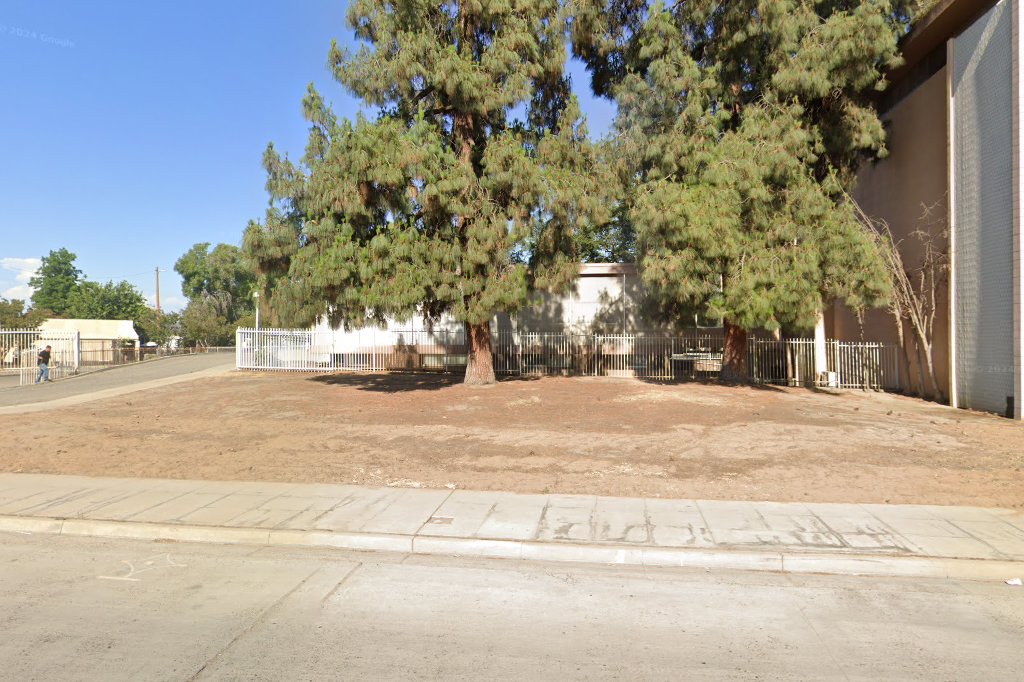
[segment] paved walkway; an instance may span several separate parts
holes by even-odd
[[[0,473],[0,530],[280,545],[330,546],[385,551],[666,566],[696,566],[804,572],[963,577],[1014,577],[1024,573],[1024,514],[1013,510],[912,505],[800,504],[620,498],[324,485],[99,478]]]
[[[230,371],[234,369],[235,355],[229,352],[217,352],[194,355],[186,355],[152,359],[139,363],[57,380],[51,383],[34,384],[27,386],[12,386],[0,388],[0,414],[38,411],[50,409],[61,405],[74,404],[95,400]]]

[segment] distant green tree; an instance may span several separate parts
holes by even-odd
[[[144,344],[154,342],[160,345],[165,345],[173,336],[180,336],[181,314],[174,312],[162,312],[159,316],[154,308],[147,307],[141,318],[135,320],[135,327],[140,337],[140,342]]]
[[[66,314],[72,318],[110,320],[138,320],[144,317],[147,309],[144,296],[136,287],[124,280],[116,284],[112,281],[104,284],[84,280],[69,294]]]
[[[180,331],[186,343],[203,343],[209,345],[231,345],[234,341],[235,329],[240,326],[249,326],[255,311],[253,293],[256,288],[256,273],[251,262],[238,247],[221,243],[210,249],[209,243],[196,243],[175,262],[175,270],[182,278],[182,292],[190,300],[180,318]]]
[[[32,301],[33,310],[50,311],[55,316],[66,316],[71,292],[76,289],[81,280],[82,272],[73,264],[77,256],[64,248],[55,251],[51,250],[48,255],[43,257],[41,266],[28,283],[34,290]]]
[[[190,302],[182,312],[180,320],[180,335],[185,345],[201,344],[211,346],[220,346],[233,345],[235,341],[235,333],[238,326],[252,326],[247,315],[237,322],[229,322],[224,316],[219,313],[215,304],[212,300],[199,298]]]
[[[256,275],[254,267],[237,246],[226,244],[217,244],[211,251],[209,243],[197,243],[176,261],[175,270],[182,278],[182,292],[190,301],[203,300],[209,302],[220,316],[224,317],[227,322],[234,322],[240,317],[254,310],[253,293],[256,287]]]
[[[7,299],[0,297],[0,328],[35,328],[46,319],[47,315],[42,311],[31,309],[26,310],[26,301],[18,299]]]
[[[729,0],[697,0],[667,4],[637,0],[575,0],[573,28],[574,49],[587,62],[596,92],[615,97],[619,105],[616,142],[629,184],[626,203],[637,234],[639,263],[646,287],[670,314],[687,317],[695,313],[724,320],[726,339],[723,377],[745,378],[746,334],[751,328],[807,330],[827,301],[842,299],[856,307],[881,303],[888,292],[880,253],[859,228],[843,192],[851,186],[864,157],[885,155],[885,133],[874,107],[874,93],[884,86],[883,73],[898,62],[897,39],[907,31],[916,2],[877,0]]]
[[[565,74],[565,16],[557,0],[398,2],[358,0],[349,4],[348,23],[363,44],[353,55],[332,45],[328,58],[336,79],[369,106],[381,109],[378,120],[339,121],[311,85],[302,105],[312,126],[305,154],[297,165],[268,147],[264,160],[272,204],[263,224],[250,223],[244,244],[267,279],[270,306],[289,324],[309,324],[322,315],[354,327],[420,315],[433,320],[444,314],[465,324],[469,348],[465,383],[494,382],[490,322],[496,311],[514,312],[527,302],[530,288],[554,291],[566,287],[577,273],[574,235],[583,225],[606,223],[609,205],[596,172],[600,157],[588,138]],[[514,122],[515,108],[522,107],[526,121]]]

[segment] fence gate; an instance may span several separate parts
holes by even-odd
[[[47,345],[51,345],[51,357],[50,374],[51,378],[59,378],[77,373],[80,362],[80,344],[78,332],[58,331],[45,331],[37,329],[0,329],[0,374],[19,375],[19,385],[31,384],[35,381],[37,370],[37,354]]]
[[[24,351],[35,348],[35,344],[41,332],[37,329],[0,329],[0,375],[15,375],[20,374],[22,363],[22,355]]]

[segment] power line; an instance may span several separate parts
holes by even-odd
[[[112,276],[108,275],[102,276],[85,276],[85,279],[95,281],[101,280],[105,281],[126,280],[130,278],[143,277],[151,274],[153,270],[147,270],[139,273],[125,274]],[[167,272],[170,270],[165,267],[160,267],[160,272]]]

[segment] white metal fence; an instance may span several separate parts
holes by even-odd
[[[0,374],[19,374],[21,369],[23,351],[34,348],[39,338],[40,333],[38,329],[1,329],[0,334]]]
[[[0,374],[19,376],[19,383],[22,385],[34,382],[38,371],[37,366],[38,353],[48,345],[51,345],[51,361],[49,367],[50,378],[58,378],[76,373],[80,364],[80,346],[78,333],[73,331],[45,331],[37,329],[0,329]]]
[[[887,390],[898,390],[900,386],[898,345],[873,342],[842,342],[834,340],[827,340],[826,345],[830,375],[835,375],[827,381],[843,388],[881,388]]]
[[[118,340],[102,339],[82,339],[77,331],[50,331],[38,329],[14,329],[2,328],[0,332],[0,376],[12,377],[4,381],[13,382],[15,377],[20,385],[33,384],[38,375],[37,362],[38,352],[48,345],[52,346],[49,376],[54,379],[101,369],[140,362],[147,357],[212,352],[235,352],[234,347],[181,347],[172,351],[162,348],[148,348],[126,347]]]
[[[497,375],[581,375],[633,377],[652,380],[715,377],[721,369],[723,338],[721,330],[698,330],[674,336],[586,335],[555,333],[498,332],[493,335],[493,361]],[[465,367],[468,350],[464,330],[407,331],[367,330],[358,335],[319,330],[259,329],[238,329],[236,333],[236,368],[250,370],[321,372],[354,371],[453,371]],[[814,368],[814,339],[775,339],[749,338],[747,365],[750,379],[753,383],[895,390],[899,388],[897,347],[891,344],[827,341],[828,372],[818,377]]]

